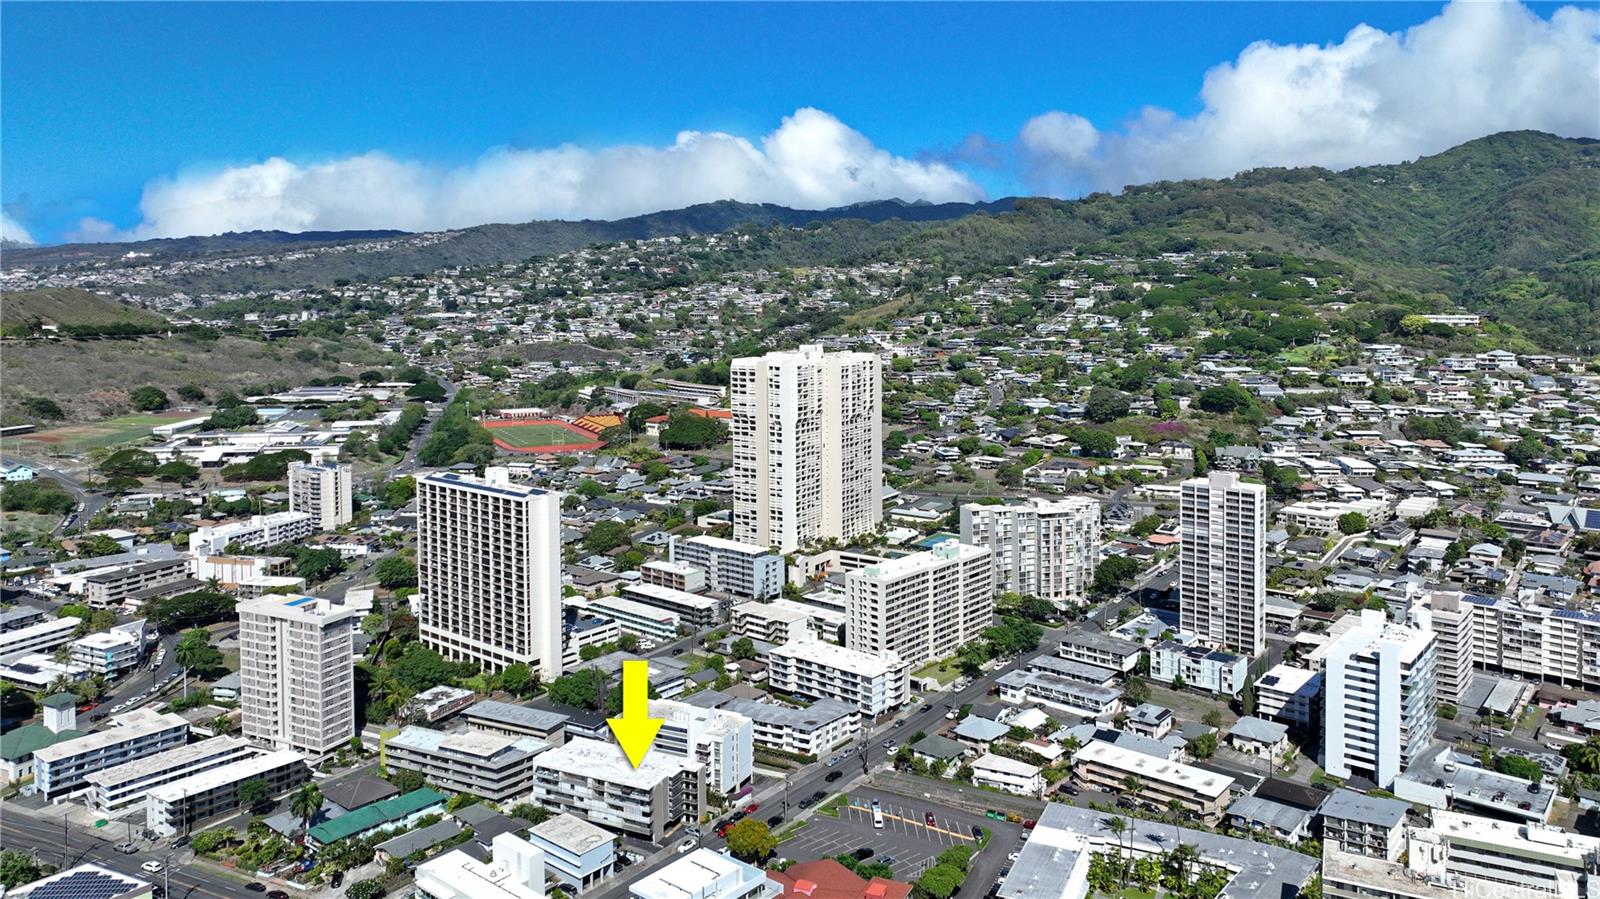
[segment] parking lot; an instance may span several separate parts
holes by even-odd
[[[860,791],[853,793],[837,819],[821,815],[813,816],[805,827],[779,845],[778,854],[787,858],[807,859],[854,853],[857,849],[870,848],[875,853],[870,860],[888,863],[899,880],[913,880],[931,865],[939,853],[955,845],[977,848],[971,829],[976,820],[932,805],[922,806],[903,798]],[[871,802],[875,795],[879,799],[884,825],[881,830],[875,828]],[[927,819],[930,812],[934,818],[931,826]]]

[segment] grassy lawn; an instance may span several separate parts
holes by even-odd
[[[1155,892],[1141,889],[1137,887],[1129,886],[1114,894],[1117,899],[1155,899]]]
[[[1311,774],[1309,779],[1310,783],[1315,784],[1319,783],[1336,787],[1343,786],[1343,780],[1329,775],[1319,767]]]
[[[6,531],[17,530],[23,530],[31,532],[47,532],[52,530],[61,520],[59,516],[17,511],[19,512],[7,512],[0,516],[0,530]]]
[[[823,803],[818,807],[817,814],[834,818],[838,818],[841,810],[848,802],[848,798],[846,794],[840,793],[830,798]]]
[[[947,659],[930,663],[914,673],[916,677],[925,678],[933,678],[942,686],[947,686],[962,674],[954,659]]]
[[[149,414],[132,414],[95,422],[47,429],[23,436],[8,445],[24,452],[59,450],[67,452],[81,452],[88,449],[111,447],[152,436],[151,429],[156,426],[203,416],[206,412],[164,412]]]

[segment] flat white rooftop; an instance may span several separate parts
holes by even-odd
[[[613,743],[574,737],[564,745],[543,753],[537,758],[536,767],[584,778],[595,778],[611,783],[643,790],[648,790],[683,771],[698,769],[699,765],[658,752],[647,753],[639,768],[632,767],[620,746]]]
[[[34,754],[35,761],[54,762],[78,755],[101,750],[154,735],[177,727],[188,728],[188,722],[180,716],[170,713],[159,713],[147,707],[115,716],[110,719],[116,726],[37,750]]]
[[[848,672],[866,677],[881,677],[904,667],[898,658],[891,654],[887,657],[855,650],[818,640],[801,640],[782,645],[770,651],[769,655],[803,660],[824,667]]]
[[[1148,782],[1157,782],[1209,797],[1219,797],[1227,791],[1233,782],[1232,778],[1180,763],[1156,757],[1099,740],[1091,740],[1074,755],[1074,762],[1093,762],[1133,774]]]

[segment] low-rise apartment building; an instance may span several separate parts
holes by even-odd
[[[716,623],[719,617],[720,603],[714,598],[650,583],[638,583],[623,587],[619,595],[625,599],[674,613],[681,622],[697,629],[710,626]]]
[[[610,876],[615,869],[616,857],[613,834],[574,815],[564,813],[550,818],[530,829],[528,839],[530,843],[544,851],[546,866],[560,881],[577,887],[579,893]]]
[[[676,640],[680,632],[681,622],[678,614],[659,607],[619,596],[603,596],[590,601],[588,609],[595,614],[614,620],[623,632],[635,634],[647,648]]]
[[[239,812],[238,788],[243,782],[258,780],[266,782],[271,796],[278,796],[310,780],[311,774],[303,756],[291,750],[277,750],[252,756],[150,789],[146,799],[146,827],[157,835],[168,836],[190,833],[203,827],[211,818]]]
[[[1280,663],[1267,671],[1256,683],[1256,715],[1297,727],[1309,727],[1315,719],[1320,700],[1322,675],[1318,672],[1284,663]]]
[[[472,794],[497,803],[523,796],[532,788],[536,756],[550,748],[548,744],[532,737],[471,732],[455,734],[410,725],[384,743],[384,757],[387,767],[418,772],[430,783],[452,792]]]
[[[751,719],[732,710],[706,707],[670,700],[651,700],[648,704],[650,717],[661,719],[663,723],[651,749],[678,758],[703,764],[706,769],[706,788],[729,796],[751,783],[753,775],[754,729]]]
[[[1013,793],[1036,798],[1042,795],[1045,784],[1041,769],[1037,766],[1007,757],[987,753],[971,761],[973,783],[980,786],[987,786]]]
[[[1185,764],[1153,756],[1099,740],[1090,740],[1073,757],[1074,778],[1081,784],[1116,794],[1125,795],[1152,808],[1167,810],[1174,801],[1186,811],[1210,823],[1218,822],[1225,810],[1233,778]],[[1139,789],[1135,792],[1129,789],[1130,778],[1136,779]]]
[[[483,700],[467,708],[462,714],[470,731],[483,733],[533,737],[556,747],[565,741],[565,726],[569,718],[561,713],[494,700]]]
[[[809,638],[815,615],[823,610],[792,601],[779,599],[768,602],[747,602],[734,606],[732,610],[732,623],[734,632],[743,636],[779,645]]]
[[[189,580],[190,565],[187,558],[180,557],[143,562],[88,576],[84,581],[84,601],[90,607],[100,609],[123,605],[136,595],[148,589]]]
[[[1062,658],[1110,669],[1126,674],[1138,666],[1145,649],[1138,643],[1094,631],[1073,630],[1064,636],[1057,650],[1057,655]]]
[[[71,643],[71,661],[93,673],[112,680],[122,672],[137,665],[144,655],[143,621],[127,626],[116,628],[109,631],[92,633]]]
[[[18,657],[33,653],[47,653],[71,641],[82,620],[76,617],[69,616],[30,624],[0,634],[0,657]]]
[[[641,583],[692,593],[702,593],[708,589],[706,573],[703,569],[684,561],[652,560],[639,565]]]
[[[34,753],[36,790],[44,799],[51,800],[88,788],[87,777],[93,773],[185,745],[188,739],[189,723],[176,714],[139,709],[111,717],[108,729],[39,749]]]
[[[214,526],[201,526],[191,535],[189,546],[192,552],[215,555],[224,553],[229,546],[235,545],[248,549],[261,549],[304,540],[316,533],[317,519],[309,513],[287,511],[265,515],[257,515],[243,521]]]
[[[895,711],[908,701],[910,666],[893,653],[872,654],[814,640],[801,640],[775,648],[767,654],[768,683],[777,690],[814,699],[832,698],[854,705],[870,718]]]
[[[104,816],[143,802],[147,793],[157,787],[180,780],[254,756],[256,752],[245,741],[229,736],[220,736],[181,746],[91,773],[84,778],[90,788],[86,799],[88,806]]]
[[[820,758],[833,749],[856,739],[861,732],[862,714],[858,705],[831,698],[817,699],[804,709],[745,699],[732,699],[718,707],[743,715],[752,721],[755,745],[784,752]]]
[[[639,836],[658,843],[680,823],[696,821],[704,810],[705,765],[659,753],[648,753],[635,769],[617,745],[579,737],[539,755],[535,761],[536,773],[531,797],[534,802],[555,810],[572,813],[598,826]]]
[[[1000,698],[1009,703],[1040,703],[1077,715],[1093,718],[1114,716],[1121,708],[1121,692],[1115,689],[1068,678],[1061,675],[1039,670],[1016,670],[1008,672],[997,680]]]
[[[1244,688],[1250,659],[1239,654],[1195,644],[1185,644],[1175,640],[1157,642],[1150,652],[1150,678],[1159,682],[1195,688],[1219,695],[1235,696]]]
[[[759,600],[777,596],[781,593],[784,581],[784,559],[767,547],[706,535],[679,540],[675,538],[669,546],[669,559],[689,564],[704,571],[707,589],[739,597]]]

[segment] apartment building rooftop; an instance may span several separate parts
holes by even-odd
[[[652,789],[664,779],[672,777],[685,770],[692,770],[702,767],[697,763],[665,755],[661,752],[647,753],[638,768],[633,767],[620,747],[616,744],[583,738],[574,738],[563,745],[541,754],[536,763],[540,769],[552,770],[578,777],[593,778],[642,790]]]
[[[564,813],[550,818],[530,829],[530,833],[553,845],[580,856],[597,847],[611,842],[615,838],[612,833],[570,813]]]
[[[864,677],[877,677],[886,675],[901,668],[903,664],[892,654],[882,655],[864,652],[817,640],[800,640],[774,648],[768,654],[797,658],[830,668],[849,672]]]
[[[217,736],[93,772],[85,776],[85,781],[91,784],[109,786],[137,780],[224,752],[246,746],[245,741],[231,736]]]
[[[275,750],[248,759],[244,759],[151,789],[149,795],[161,801],[172,802],[211,791],[296,762],[304,762],[304,757],[300,753],[290,750]]]
[[[1525,822],[1513,822],[1446,811],[1436,811],[1432,816],[1432,829],[1460,841],[1471,842],[1486,848],[1514,847],[1518,850],[1558,859],[1573,866],[1582,867],[1588,857],[1600,850],[1600,838],[1584,835],[1557,827]]]
[[[470,731],[463,733],[454,733],[416,726],[403,728],[400,733],[389,739],[387,744],[429,753],[446,753],[482,758],[490,758],[509,752],[531,756],[549,748],[549,744],[532,737],[507,735]]]
[[[1095,739],[1082,747],[1074,756],[1074,763],[1089,762],[1102,764],[1134,774],[1148,782],[1164,783],[1203,795],[1215,797],[1224,794],[1233,783],[1233,778],[1196,767],[1152,756]]]
[[[188,727],[187,721],[178,715],[170,713],[159,713],[148,707],[114,716],[109,720],[115,726],[71,740],[61,742],[36,750],[34,756],[36,761],[53,762],[80,754],[102,750],[126,742],[176,727]]]
[[[553,711],[495,700],[483,700],[466,709],[467,718],[479,718],[493,722],[499,722],[529,729],[548,731],[563,724],[569,719],[569,715]]]
[[[1321,806],[1320,813],[1325,817],[1346,820],[1388,828],[1392,828],[1401,822],[1411,807],[1410,803],[1384,797],[1376,797],[1351,790],[1341,788],[1334,791]]]

